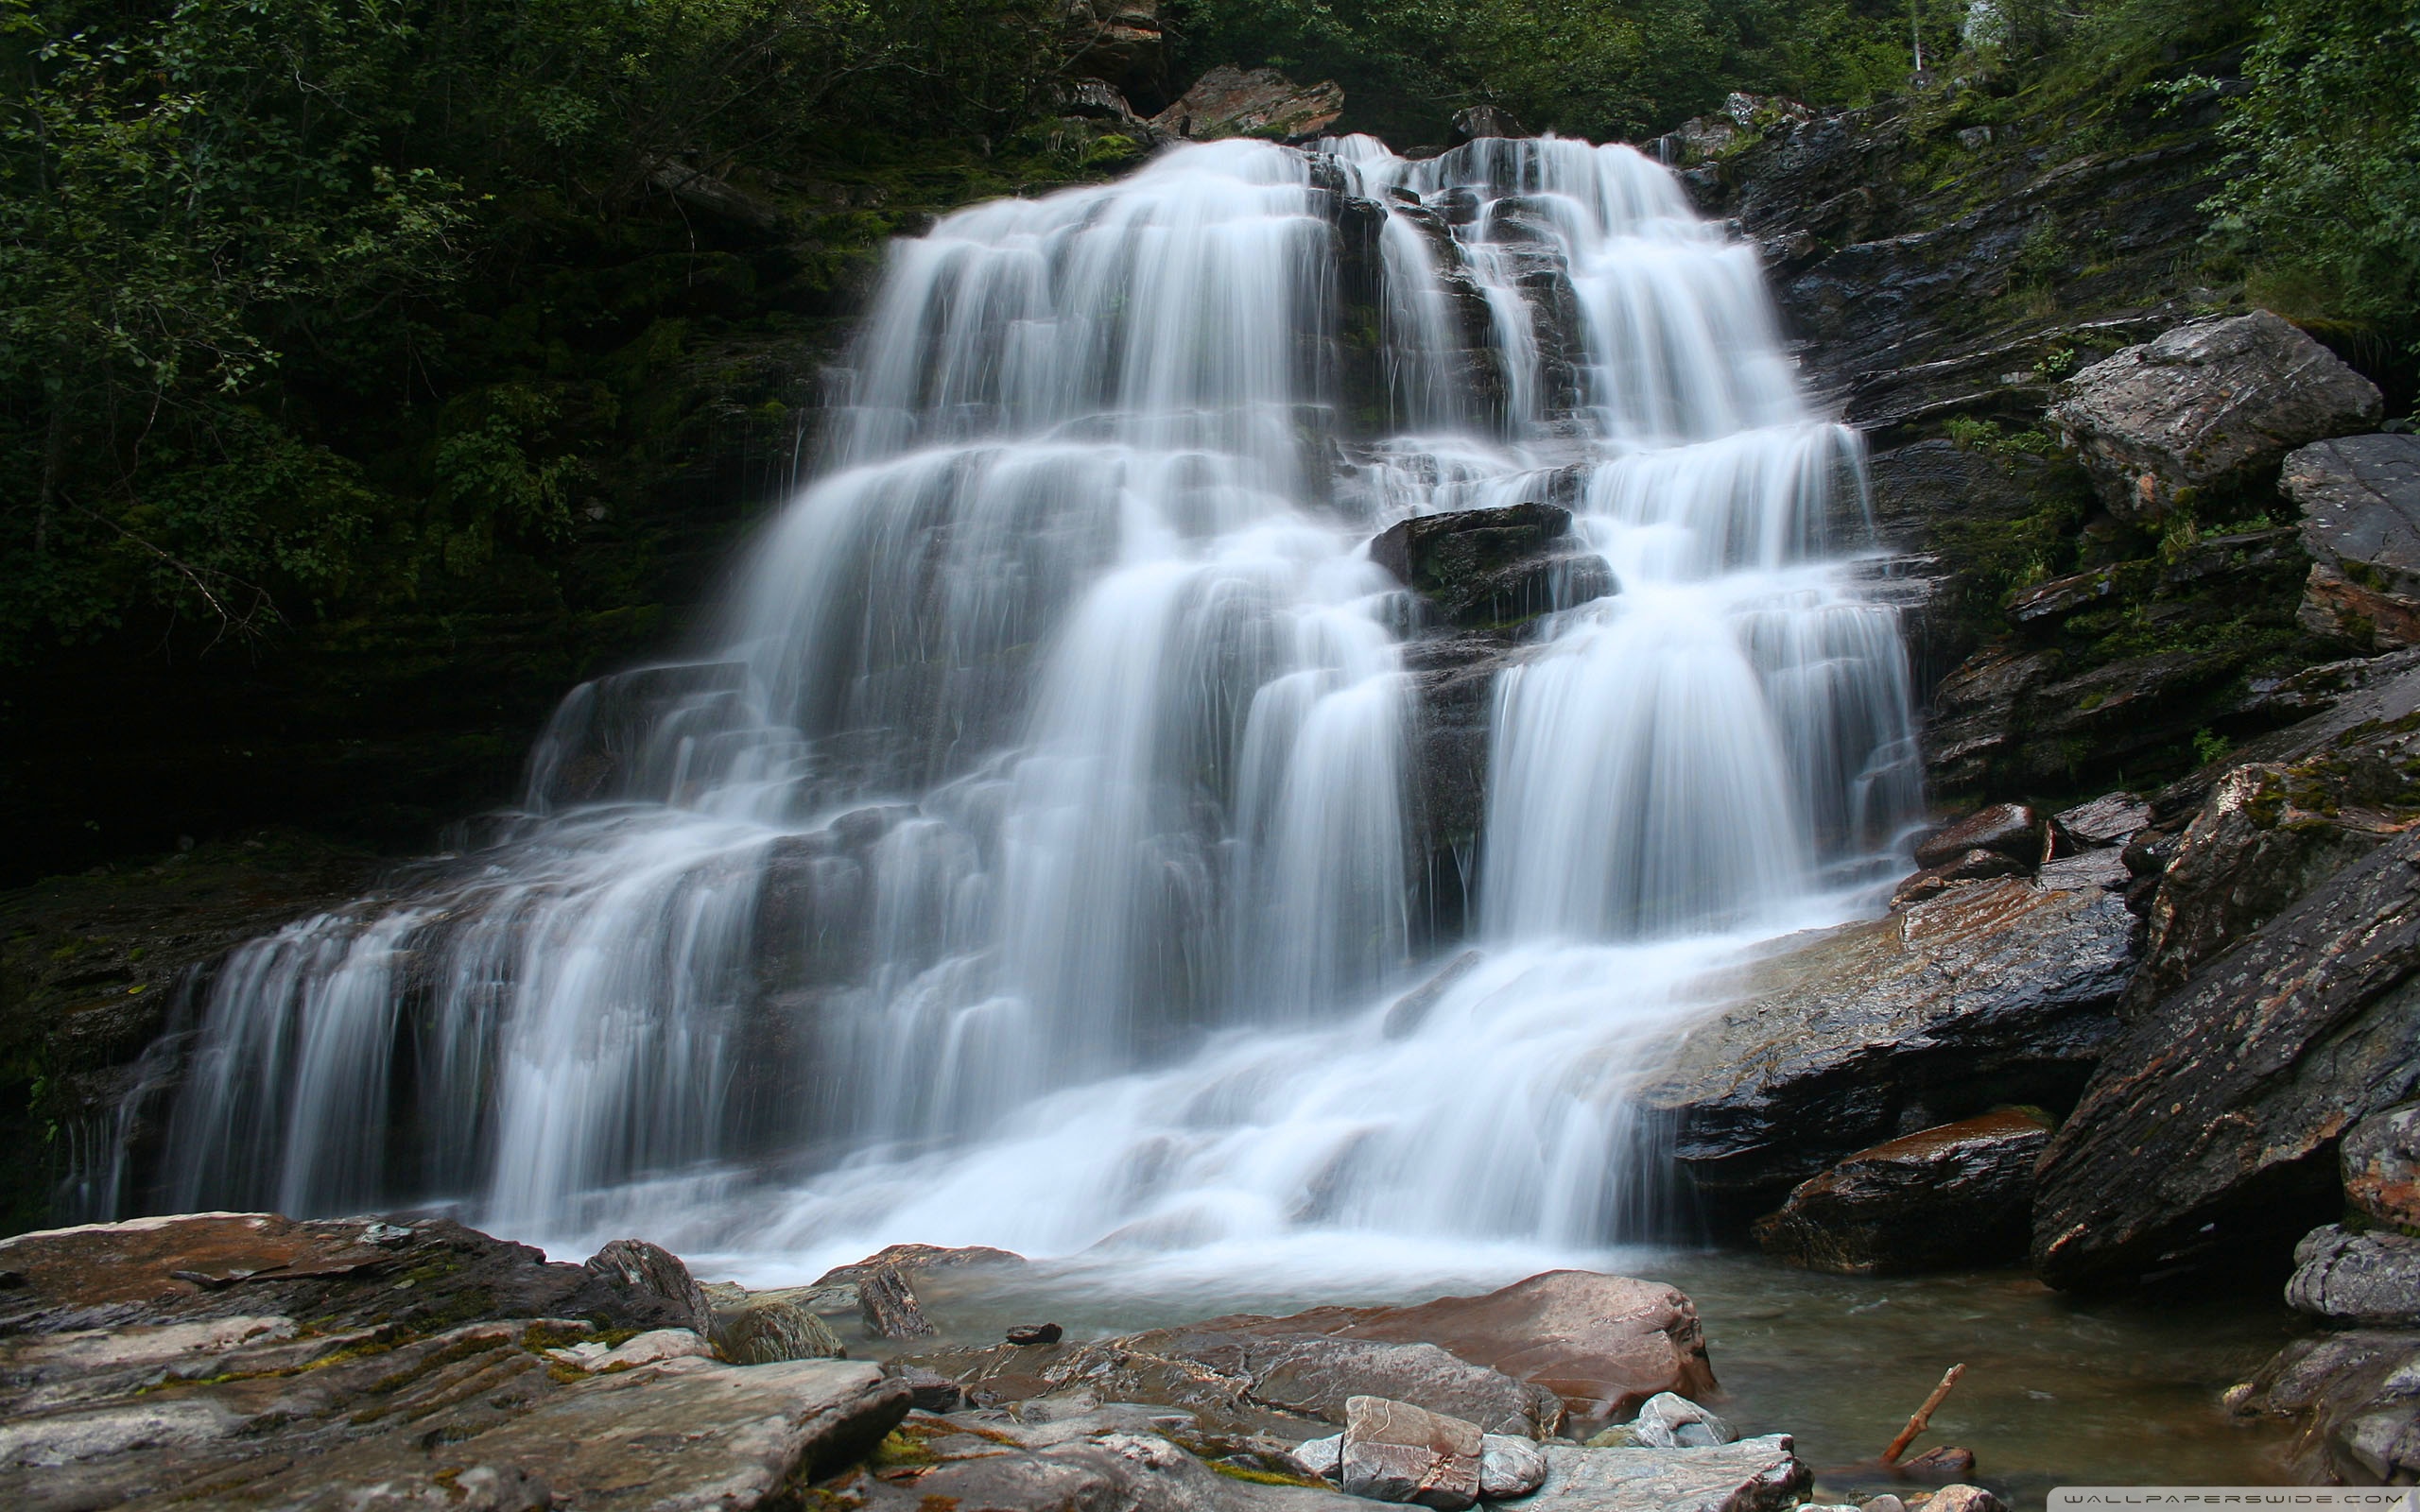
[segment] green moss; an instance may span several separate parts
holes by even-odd
[[[1228,1478],[1255,1485],[1311,1487],[1321,1489],[1331,1489],[1323,1482],[1237,1465],[1224,1459],[1206,1460],[1209,1469]]]

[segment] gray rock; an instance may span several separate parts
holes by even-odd
[[[1941,1487],[1925,1503],[1925,1512],[2010,1512],[2003,1501],[1986,1488],[1967,1484],[1951,1484]]]
[[[2093,889],[2124,892],[2134,879],[2120,850],[2100,848],[2043,865],[2034,875],[2035,885],[2048,889]]]
[[[1297,1445],[1294,1451],[1296,1460],[1316,1476],[1334,1479],[1340,1474],[1344,1435],[1338,1434],[1306,1440]]]
[[[1795,1503],[1812,1477],[1794,1454],[1789,1435],[1772,1435],[1714,1448],[1665,1449],[1590,1449],[1547,1445],[1542,1450],[1549,1467],[1546,1480],[1530,1498],[1508,1504],[1536,1512],[1780,1512]]]
[[[1663,1393],[1644,1402],[1632,1427],[1641,1446],[1651,1448],[1706,1448],[1733,1442],[1738,1436],[1725,1420],[1695,1401],[1672,1393]]]
[[[1525,1437],[1491,1434],[1483,1436],[1480,1461],[1479,1483],[1481,1498],[1492,1500],[1524,1497],[1541,1486],[1549,1469],[1545,1453],[1537,1443]]]
[[[1905,1512],[1905,1503],[1895,1494],[1882,1493],[1861,1503],[1861,1512]]]
[[[2001,1263],[2025,1253],[2034,1163],[2050,1137],[2047,1125],[2028,1113],[2003,1110],[1903,1137],[1857,1154],[1794,1190],[1786,1205],[1755,1225],[1756,1241],[1769,1254],[1812,1268],[1841,1274],[1884,1274]]]
[[[2019,803],[2000,803],[1986,808],[1920,842],[1914,854],[1919,868],[1937,868],[1975,849],[2002,853],[2029,867],[2041,860],[2042,846],[2039,818],[2030,807]]]
[[[2379,649],[2411,645],[2420,641],[2420,437],[2377,434],[2317,442],[2293,452],[2285,461],[2280,486],[2303,510],[2302,541],[2313,559],[2301,618],[2308,628]]]
[[[1889,918],[1822,933],[1768,959],[1704,984],[1707,1001],[1730,1004],[1692,1025],[1635,1094],[1646,1111],[1672,1120],[1674,1155],[1700,1191],[1738,1222],[1772,1210],[1793,1187],[1844,1157],[1899,1135],[2009,1105],[2067,1106],[2119,1027],[2115,1009],[2132,966],[2133,918],[2118,896],[2096,889],[2046,891],[2016,878],[1966,885]]]
[[[1349,1399],[1340,1459],[1340,1485],[1348,1494],[1391,1503],[1414,1503],[1447,1512],[1461,1512],[1478,1500],[1483,1434],[1476,1423],[1366,1394]]]
[[[2297,1268],[2286,1286],[2285,1298],[2292,1308],[2337,1325],[2420,1328],[2420,1240],[2398,1233],[2348,1230],[2339,1224],[2314,1229],[2299,1245],[2293,1254]]]
[[[1553,504],[1529,503],[1501,507],[1421,516],[1399,522],[1371,541],[1370,558],[1414,591],[1446,623],[1467,628],[1498,629],[1518,626],[1548,611],[1599,597],[1616,590],[1603,559],[1571,537],[1571,512]]]
[[[876,1264],[860,1271],[856,1277],[861,1321],[869,1332],[879,1338],[908,1339],[931,1336],[937,1332],[922,1312],[914,1293],[895,1266]]]
[[[2069,845],[2079,849],[2119,846],[2152,822],[2152,808],[2140,796],[2126,792],[2115,792],[2053,815],[2050,823],[2055,833]]]
[[[2347,1201],[2379,1223],[2409,1228],[2420,1228],[2420,1103],[2388,1109],[2360,1121],[2345,1132],[2341,1148],[2342,1184]]]
[[[1482,138],[1519,138],[1530,135],[1508,111],[1491,103],[1464,108],[1453,116],[1450,146]]]
[[[2295,1239],[2341,1209],[2336,1138],[2354,1120],[2413,1099],[2420,1078],[2420,833],[2405,833],[2333,877],[2252,935],[2212,958],[2183,987],[2143,1010],[2108,1048],[2091,1084],[2045,1153],[2036,1182],[2032,1258],[2044,1280],[2064,1287],[2120,1284],[2150,1275],[2221,1263],[2232,1271],[2282,1261]]]
[[[610,1242],[585,1263],[585,1268],[610,1282],[659,1299],[674,1306],[680,1325],[702,1336],[712,1332],[713,1315],[705,1295],[683,1261],[659,1246],[643,1240],[628,1239]]]
[[[2420,1480],[2420,1332],[2360,1330],[2323,1334],[2291,1342],[2250,1382],[2227,1393],[2227,1405],[2241,1415],[2270,1414],[2300,1420],[2306,1428],[2290,1448],[2287,1469],[2305,1485],[2408,1486]]]
[[[1152,126],[1177,138],[1202,141],[1250,135],[1292,137],[1315,134],[1334,122],[1344,107],[1344,90],[1333,81],[1298,86],[1271,68],[1244,71],[1224,63],[1207,71],[1175,103],[1150,120]]]
[[[755,1365],[789,1360],[847,1357],[842,1342],[819,1316],[795,1303],[768,1299],[727,1314],[717,1314],[714,1338],[723,1357],[735,1364]]]
[[[2130,347],[2074,374],[2067,398],[2048,410],[2049,418],[2073,445],[2109,511],[2122,520],[2156,521],[2198,494],[2245,486],[2297,446],[2374,426],[2383,409],[2378,389],[2315,341],[2272,312],[2256,310],[2245,316],[2188,322],[2139,346]]]

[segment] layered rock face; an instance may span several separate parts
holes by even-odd
[[[1893,1140],[1857,1154],[1797,1188],[1780,1210],[1756,1224],[1756,1240],[1767,1252],[1813,1269],[1863,1275],[1990,1264],[2022,1256],[2030,1231],[2033,1167],[2050,1135],[2041,1118],[2026,1112],[2004,1111],[1964,1120]]]
[[[2420,437],[2378,434],[2319,442],[2297,450],[2285,459],[2280,486],[2303,513],[2301,539],[2313,562],[2305,595],[2304,623],[2316,632],[2383,650],[2420,643]]]
[[[1272,69],[1243,70],[1221,64],[1206,72],[1179,99],[1151,119],[1152,126],[1177,139],[1204,141],[1244,136],[1288,138],[1314,135],[1333,123],[1343,110],[1344,93],[1333,80],[1299,86]]]

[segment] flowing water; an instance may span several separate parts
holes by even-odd
[[[1041,1255],[1210,1257],[1237,1292],[1309,1243],[1415,1284],[1411,1253],[1518,1254],[1531,1266],[1673,1231],[1665,1160],[1621,1095],[1657,1035],[1703,1005],[1696,982],[1750,944],[1867,907],[1920,800],[1895,612],[1869,593],[1858,442],[1802,405],[1751,249],[1693,216],[1668,173],[1624,146],[1488,139],[1421,163],[1351,137],[1306,151],[1250,141],[1176,147],[1118,183],[969,208],[898,247],[826,417],[820,466],[758,542],[710,650],[576,689],[532,753],[527,795],[482,848],[419,867],[388,893],[244,947],[211,984],[147,1206],[327,1212],[443,1201],[486,1227],[570,1247],[627,1230],[738,1267],[794,1274],[898,1240],[994,1244]],[[1421,799],[1423,719],[1405,649],[1423,612],[1367,552],[1373,534],[1408,516],[1537,502],[1564,505],[1596,573],[1565,573],[1495,679],[1484,818],[1477,838],[1440,836]]]

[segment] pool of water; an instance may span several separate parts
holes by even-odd
[[[2287,1484],[2280,1426],[2235,1420],[2219,1404],[2222,1390],[2246,1377],[2297,1332],[2287,1309],[2245,1300],[2071,1299],[2014,1270],[1876,1280],[1821,1276],[1734,1251],[1634,1249],[1587,1258],[1593,1267],[1667,1281],[1690,1294],[1701,1313],[1720,1392],[1711,1403],[1743,1434],[1789,1432],[1818,1476],[1818,1498],[1847,1498],[1894,1487],[1869,1466],[1953,1363],[1967,1369],[1910,1453],[1946,1443],[1975,1452],[1978,1480],[2022,1508],[2040,1507],[2053,1486],[2157,1483],[2216,1485]],[[1236,1312],[1283,1314],[1323,1303],[1398,1303],[1490,1289],[1548,1266],[1522,1249],[1429,1256],[1413,1247],[1374,1255],[1366,1238],[1340,1251],[1300,1246],[1037,1263],[1028,1268],[925,1273],[915,1286],[945,1346],[991,1344],[1012,1323],[1057,1321],[1073,1338],[1103,1337]],[[699,1269],[761,1286],[809,1280],[730,1258]],[[850,1339],[859,1353],[877,1355],[887,1347]]]

